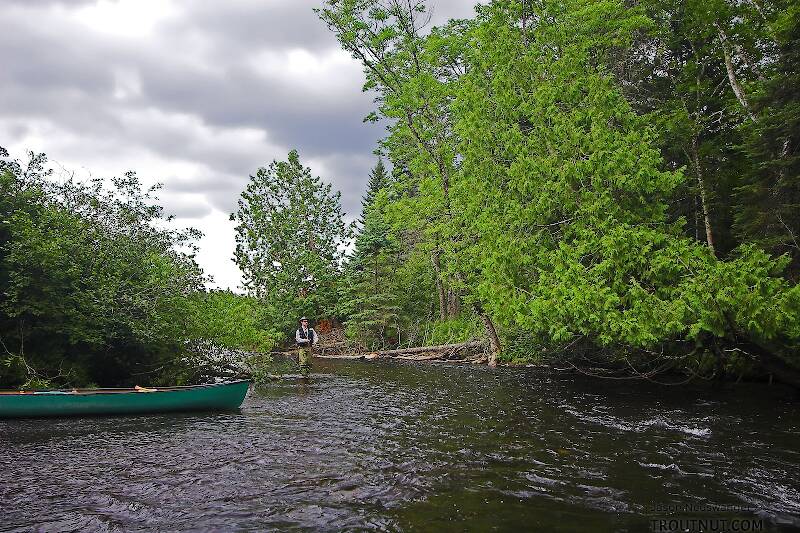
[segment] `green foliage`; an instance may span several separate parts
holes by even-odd
[[[800,227],[800,116],[800,23],[800,5],[794,4],[775,12],[772,23],[775,52],[772,75],[764,80],[758,92],[754,95],[753,104],[758,110],[759,121],[747,123],[743,131],[743,153],[750,164],[737,191],[737,207],[735,215],[735,230],[743,238],[777,254],[787,253],[792,259],[790,271],[795,279],[800,271],[800,245],[797,238]]]
[[[45,156],[32,154],[25,168],[16,160],[0,159],[0,252],[0,386],[34,387],[192,383],[237,375],[249,367],[258,375],[273,346],[282,338],[276,309],[265,301],[224,291],[204,291],[205,278],[194,260],[194,241],[200,234],[194,230],[173,230],[155,200],[155,187],[144,191],[134,173],[119,178],[80,183],[70,179],[56,181],[48,169]]]
[[[366,215],[367,211],[374,203],[376,195],[390,185],[392,179],[384,164],[383,159],[379,158],[375,166],[370,173],[366,192],[362,199],[362,212],[359,221],[362,230],[360,234],[364,233],[364,226],[366,222]],[[358,239],[356,239],[356,245],[358,248]]]
[[[343,220],[339,195],[301,164],[296,150],[253,175],[231,219],[237,223],[236,258],[250,296],[203,290],[205,278],[194,260],[196,232],[170,230],[152,189],[144,190],[134,173],[109,181],[54,180],[44,156],[32,154],[25,167],[0,148],[0,386],[121,385],[140,380],[189,381],[231,371],[229,358],[245,365],[258,380],[268,379],[273,362],[267,353],[292,329],[299,314],[344,319],[349,332],[369,348],[466,340],[499,327],[508,360],[562,360],[574,352],[596,351],[595,363],[683,369],[687,373],[740,375],[759,366],[769,371],[797,364],[800,345],[800,178],[800,52],[800,4],[795,0],[765,2],[620,0],[495,0],[476,7],[476,16],[427,29],[424,1],[328,0],[317,12],[345,49],[361,62],[377,108],[366,120],[384,120],[388,132],[377,148],[382,157],[370,174],[352,254],[342,257],[352,233]]]
[[[204,345],[229,350],[239,350],[264,354],[270,352],[283,337],[280,331],[273,329],[273,315],[265,303],[253,297],[240,295],[227,291],[212,291],[208,292],[199,292],[190,298],[190,308],[187,317],[188,328],[187,337]]]
[[[482,327],[478,318],[470,314],[464,314],[464,315],[443,321],[435,321],[429,324],[429,328],[425,333],[424,345],[435,345],[450,344],[464,342],[480,338],[482,334]]]
[[[738,335],[772,339],[790,323],[783,304],[791,287],[779,276],[785,264],[751,247],[742,247],[727,261],[716,260],[706,247],[682,234],[682,222],[668,221],[669,200],[685,179],[680,171],[665,171],[646,117],[635,114],[609,75],[593,59],[608,44],[607,32],[598,33],[586,10],[598,7],[581,2],[552,5],[552,22],[527,33],[527,47],[518,47],[519,31],[507,18],[514,13],[502,7],[489,7],[473,33],[475,68],[462,78],[462,88],[453,106],[464,160],[453,189],[463,225],[473,227],[481,245],[466,256],[484,272],[478,289],[495,317],[508,327],[526,329],[556,344],[587,336],[603,347],[618,344],[649,349],[669,339],[702,340],[707,335],[722,338]],[[604,3],[607,26],[617,45],[639,15],[620,4]],[[489,194],[477,193],[473,176],[480,176]],[[540,81],[528,90],[530,78]]]
[[[375,246],[373,255],[360,253],[354,265],[373,258],[372,272],[386,290],[372,290],[370,312],[412,323],[403,305],[403,268],[427,264],[426,302],[438,291],[440,316],[445,317],[461,302],[500,325],[512,360],[566,353],[572,346],[595,347],[610,362],[620,359],[678,364],[687,371],[738,372],[764,353],[744,355],[743,347],[781,345],[791,364],[798,343],[798,288],[792,283],[797,263],[797,110],[796,75],[797,3],[641,2],[632,7],[621,0],[495,1],[479,7],[475,18],[419,33],[423,4],[378,1],[344,2],[330,0],[318,13],[346,49],[365,66],[366,88],[376,92],[377,113],[389,122],[389,133],[380,146],[393,165],[396,180],[380,195],[380,210],[365,210],[363,241]]]
[[[255,353],[245,358],[245,363],[249,371],[251,379],[258,385],[262,385],[270,382],[275,371],[275,361],[269,354],[259,353]]]
[[[367,191],[362,201],[362,212],[354,249],[347,262],[343,291],[339,307],[340,315],[347,317],[348,335],[359,338],[369,349],[382,348],[398,340],[401,330],[401,321],[398,292],[394,277],[394,269],[399,263],[399,248],[386,218],[387,195],[390,177],[380,159],[370,175]]]
[[[581,346],[572,338],[570,342],[559,345],[545,339],[535,333],[524,329],[505,329],[503,341],[504,349],[500,357],[503,361],[513,365],[534,364],[559,364],[574,359]]]
[[[609,61],[629,102],[640,112],[647,113],[659,124],[662,152],[667,168],[687,167],[688,180],[673,202],[674,215],[687,217],[687,234],[704,241],[711,233],[717,253],[725,256],[742,243],[755,243],[776,255],[787,253],[792,258],[787,275],[796,279],[799,266],[796,236],[800,228],[797,206],[800,189],[797,164],[797,108],[800,95],[797,91],[797,24],[798,4],[795,0],[762,2],[692,1],[658,1],[639,2],[639,7],[655,22],[650,30],[639,34],[633,44]],[[704,206],[708,212],[708,232],[704,227]]]
[[[450,179],[456,165],[452,126],[448,109],[452,96],[452,87],[464,67],[459,57],[467,45],[460,37],[466,21],[451,22],[444,29],[433,29],[428,40],[418,35],[426,14],[424,3],[418,1],[405,4],[393,2],[331,2],[317,13],[337,35],[343,47],[364,64],[367,81],[364,89],[374,89],[377,94],[378,113],[389,120],[389,135],[381,144],[381,150],[392,162],[393,176],[380,217],[381,233],[387,225],[393,251],[380,259],[394,274],[384,287],[392,287],[392,298],[382,297],[373,306],[390,304],[392,318],[403,331],[398,333],[397,342],[421,342],[425,323],[435,316],[445,318],[459,314],[464,291],[469,287],[457,280],[457,271],[442,241],[442,235],[452,217],[448,191]]]
[[[33,379],[58,385],[94,382],[109,385],[130,383],[132,375],[158,367],[181,351],[184,335],[181,324],[188,311],[187,296],[200,288],[204,279],[194,260],[191,242],[197,232],[164,229],[162,209],[153,202],[154,189],[144,191],[133,172],[112,180],[108,188],[100,179],[81,184],[71,179],[60,182],[51,179],[44,156],[32,156],[26,169],[15,161],[3,160],[0,176],[0,277],[3,297],[0,303],[0,338],[8,359],[0,371],[0,382],[6,386],[15,386]]]
[[[286,161],[273,161],[268,168],[260,168],[251,179],[239,202],[239,208],[230,218],[236,222],[236,261],[243,273],[245,285],[250,293],[268,302],[274,311],[278,330],[289,332],[300,314],[319,317],[330,316],[335,304],[343,245],[347,242],[351,232],[344,222],[340,202],[340,193],[332,191],[331,186],[312,176],[309,168],[303,167],[296,151],[291,151]]]

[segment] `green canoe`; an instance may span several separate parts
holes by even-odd
[[[224,383],[177,387],[122,389],[82,389],[51,391],[0,391],[0,418],[39,417],[93,415],[107,415],[185,411],[234,410],[239,408],[244,399],[249,387],[249,381],[236,381]]]

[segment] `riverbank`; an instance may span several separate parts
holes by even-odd
[[[771,385],[775,382],[782,383],[796,391],[800,391],[797,381],[783,381],[768,371],[757,374],[740,371],[737,377],[729,372],[719,372],[717,368],[710,377],[699,372],[692,373],[677,365],[660,361],[646,369],[637,369],[627,357],[611,358],[621,360],[617,365],[607,358],[599,357],[601,365],[585,346],[576,348],[576,357],[569,357],[565,350],[560,351],[556,358],[552,352],[546,357],[533,357],[527,355],[510,359],[498,358],[495,366],[514,368],[538,368],[583,375],[600,379],[621,380],[641,380],[663,385],[681,385],[693,382],[733,383],[748,382],[765,383]],[[427,346],[409,346],[385,350],[366,350],[360,342],[346,339],[343,330],[334,330],[324,336],[315,350],[315,357],[324,359],[365,360],[402,360],[432,363],[444,363],[492,366],[491,347],[487,340],[473,339],[462,342]],[[278,352],[287,354],[293,352]]]

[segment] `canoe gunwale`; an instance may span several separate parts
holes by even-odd
[[[79,395],[128,394],[152,394],[166,392],[175,392],[193,390],[204,388],[210,388],[243,383],[250,383],[250,380],[235,380],[225,382],[183,386],[159,387],[146,387],[147,390],[138,390],[134,388],[108,388],[86,389],[27,389],[22,391],[16,390],[0,390],[0,395],[5,396],[20,396],[35,395],[35,393],[61,393],[74,396]]]
[[[252,384],[248,379],[232,382],[180,387],[168,387],[157,390],[114,389],[110,390],[97,389],[82,393],[48,391],[51,393],[17,393],[0,395],[0,419],[79,416],[130,415],[174,412],[205,411],[230,411],[239,410]]]

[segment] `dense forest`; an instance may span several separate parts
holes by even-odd
[[[498,0],[476,8],[476,17],[431,29],[426,3],[391,0],[330,0],[317,14],[365,69],[365,89],[376,95],[376,112],[367,119],[384,121],[389,129],[377,152],[391,163],[390,173],[380,161],[372,174],[354,252],[345,268],[340,308],[352,331],[378,345],[422,341],[432,330],[463,338],[482,331],[496,357],[622,368],[640,377],[675,370],[693,379],[773,375],[799,384],[800,247],[800,180],[800,98],[799,87],[800,4],[795,1],[692,1]]]
[[[106,386],[140,383],[184,383],[201,379],[210,363],[208,354],[226,350],[269,351],[279,337],[257,299],[203,288],[206,278],[194,260],[196,231],[172,229],[156,200],[156,188],[144,189],[134,172],[112,180],[79,181],[72,176],[55,176],[44,155],[30,154],[26,164],[10,159],[7,150],[0,149],[0,368],[0,387],[31,387],[97,385]]]
[[[143,190],[134,173],[108,183],[52,179],[43,156],[32,155],[26,166],[5,156],[0,171],[0,385],[187,382],[199,377],[197,354],[221,349],[266,352],[289,339],[297,317],[303,314],[343,324],[353,346],[368,350],[482,339],[490,360],[615,370],[639,378],[671,373],[677,380],[775,378],[800,386],[800,209],[800,1],[498,0],[476,7],[475,17],[432,27],[425,2],[392,0],[328,0],[316,13],[365,70],[365,91],[375,95],[375,111],[365,119],[386,124],[357,222],[347,225],[339,194],[302,164],[297,150],[255,172],[230,219],[236,224],[236,262],[242,271],[247,296],[203,289],[207,280],[193,258],[196,232],[172,230],[151,190]]]

